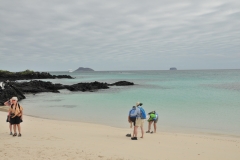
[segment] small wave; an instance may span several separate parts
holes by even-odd
[[[52,106],[48,106],[52,108],[52,107],[56,107],[67,108],[76,108],[78,106],[76,105],[56,105]]]

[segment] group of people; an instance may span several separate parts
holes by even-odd
[[[14,136],[13,137],[17,136],[19,137],[23,136],[21,134],[21,128],[20,123],[22,122],[23,118],[23,109],[18,102],[18,98],[16,97],[12,97],[12,98],[4,103],[4,105],[9,106],[9,108],[6,122],[9,122],[10,135]],[[13,134],[12,132],[12,128],[14,132]],[[17,131],[18,129],[18,133],[17,135]]]
[[[125,136],[130,137],[131,137],[131,140],[137,140],[138,128],[139,126],[141,129],[141,137],[139,138],[143,138],[144,134],[144,127],[143,129],[145,119],[147,118],[145,111],[142,106],[144,104],[137,102],[135,107],[134,105],[131,110],[129,111],[128,120],[129,124],[130,122],[130,127],[132,127],[132,123],[134,125],[133,134],[134,135],[128,134]],[[148,113],[149,117],[148,118],[148,131],[145,133],[156,133],[157,126],[156,125],[158,121],[158,114],[154,111]],[[151,131],[151,127],[152,123],[154,127],[154,131],[155,132]]]

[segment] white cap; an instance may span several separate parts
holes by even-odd
[[[18,101],[18,98],[16,97],[12,97],[11,100],[15,100]]]

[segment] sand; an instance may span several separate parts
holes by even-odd
[[[240,137],[223,135],[191,134],[159,132],[155,134],[145,134],[144,139],[133,141],[124,135],[132,132],[132,129],[116,128],[108,126],[78,122],[59,121],[55,120],[44,119],[26,116],[23,117],[22,130],[22,137],[13,137],[9,135],[8,123],[5,122],[7,113],[5,112],[0,112],[0,159],[7,160],[17,159],[20,160],[43,160],[97,160],[95,159],[103,160],[158,160],[240,160]]]
[[[0,106],[0,111],[7,112],[9,107],[7,106]]]

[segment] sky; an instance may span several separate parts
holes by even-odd
[[[175,67],[180,70],[211,69],[240,69],[240,0],[234,0],[138,0],[60,0],[0,0],[0,70],[21,71],[28,69],[36,71],[66,71],[70,69],[76,70],[79,67],[88,67],[97,71],[128,70],[169,70],[170,67]]]

